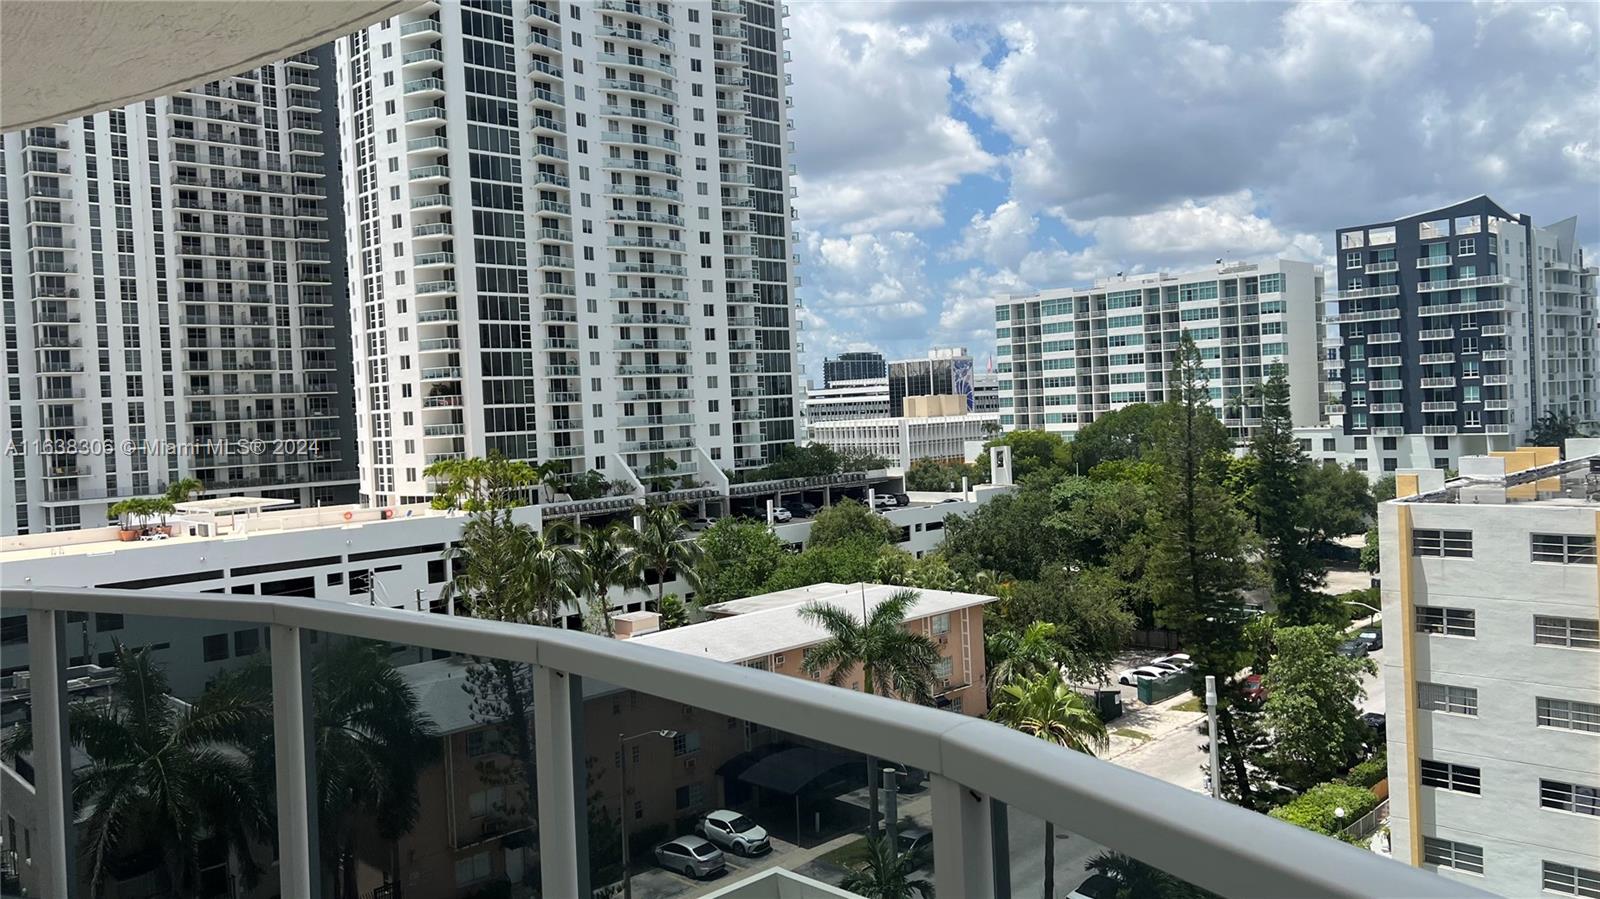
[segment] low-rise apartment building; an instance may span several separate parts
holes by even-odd
[[[967,445],[972,442],[981,442],[998,434],[1000,427],[998,413],[972,413],[866,418],[811,423],[807,435],[812,442],[827,444],[835,450],[874,454],[888,460],[891,467],[906,470],[918,459],[930,459],[959,461],[965,458]],[[960,397],[920,397],[907,399],[906,406],[909,411],[921,400],[960,400]]]
[[[1436,469],[1398,472],[1398,499],[1379,508],[1384,629],[1389,633],[1385,672],[1392,848],[1395,857],[1506,896],[1600,894],[1600,577],[1595,558],[1600,529],[1600,440],[1568,440],[1564,464],[1553,447],[1460,458],[1461,478],[1447,483]]]

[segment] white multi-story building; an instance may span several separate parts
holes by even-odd
[[[819,423],[852,419],[885,417],[889,415],[890,403],[888,377],[839,380],[825,387],[808,389],[804,407],[808,427]]]
[[[808,426],[808,436],[811,442],[825,444],[837,451],[877,455],[888,460],[891,466],[905,470],[917,459],[964,460],[968,442],[986,440],[999,432],[998,413],[965,413],[952,415],[904,416],[885,416],[812,422]]]
[[[1600,894],[1600,622],[1600,583],[1595,550],[1600,532],[1600,440],[1568,440],[1566,464],[1557,462],[1555,448],[1460,458],[1462,480],[1445,484],[1443,473],[1430,469],[1397,472],[1398,500],[1381,505],[1379,517],[1384,618],[1390,821],[1393,856],[1506,896]]]
[[[339,40],[337,47],[353,300],[361,494],[380,504],[420,500],[431,492],[423,471],[432,461],[493,453],[537,462],[564,461],[570,471],[600,470],[615,480],[669,468],[678,476],[761,466],[797,440],[800,386],[790,226],[787,102],[781,7],[770,0],[675,3],[610,0],[579,4],[441,1]]]
[[[1459,457],[1515,447],[1544,413],[1565,413],[1579,422],[1593,422],[1600,413],[1600,356],[1596,350],[1596,270],[1585,267],[1573,217],[1547,227],[1536,227],[1529,216],[1511,213],[1484,195],[1464,202],[1386,222],[1338,229],[1337,313],[1331,315],[1324,364],[1330,433],[1313,439],[1313,454],[1338,460],[1378,462],[1391,472],[1407,465],[1452,467]]]
[[[0,298],[5,310],[7,442],[11,450],[6,499],[0,506],[0,534],[35,533],[104,526],[108,507],[122,498],[153,494],[180,478],[197,477],[212,496],[252,492],[308,505],[353,498],[354,459],[346,456],[352,428],[343,260],[330,251],[339,212],[330,209],[325,155],[335,120],[321,111],[330,52],[304,53],[177,94],[3,136],[0,162]]]
[[[1214,406],[1236,439],[1246,439],[1260,420],[1259,386],[1275,365],[1283,365],[1291,390],[1291,411],[1295,424],[1316,425],[1320,419],[1318,362],[1323,282],[1322,266],[1285,259],[1259,263],[1230,263],[1183,274],[1154,273],[1101,280],[1090,288],[1057,289],[996,300],[997,365],[1000,381],[1000,424],[1005,429],[1039,429],[1072,434],[1101,414],[1130,404],[1163,401],[1176,349],[1185,330],[1193,337],[1207,366]]]

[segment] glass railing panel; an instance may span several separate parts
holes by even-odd
[[[213,897],[277,893],[276,784],[273,760],[273,703],[269,627],[251,623],[70,611],[61,613],[70,722],[71,786],[76,823],[69,874],[77,879],[77,895]],[[33,755],[34,698],[39,688],[28,667],[46,634],[30,633],[25,613],[4,614],[3,750],[0,757],[0,806],[5,807],[0,892],[6,895],[48,895],[44,830],[61,822],[46,820],[36,786],[43,758]]]
[[[1002,806],[995,815],[997,899],[1031,899],[1045,895],[1070,899],[1220,899],[1219,895],[1202,889],[1138,859],[1136,847],[1108,847],[1016,808]]]
[[[621,887],[622,815],[627,815],[630,887],[633,897],[703,897],[736,887],[753,890],[749,895],[813,895],[801,886],[807,881],[879,896],[868,884],[933,882],[933,813],[929,774],[919,769],[811,738],[775,705],[771,720],[750,720],[638,691],[589,680],[585,682],[584,738],[588,788],[590,869],[596,893]],[[891,843],[886,823],[891,816],[891,792],[895,837]],[[625,763],[628,793],[621,799]],[[879,788],[869,789],[869,771]]]
[[[320,819],[324,895],[386,899],[405,897],[527,896],[539,886],[538,827],[532,665],[497,658],[455,654],[429,648],[323,635],[310,660],[318,723],[316,771],[323,808]]]

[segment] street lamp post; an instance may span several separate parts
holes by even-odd
[[[674,730],[652,730],[629,736],[619,733],[618,740],[621,774],[621,786],[619,800],[619,818],[622,847],[621,854],[624,899],[632,899],[629,863],[627,791],[628,761],[626,746],[631,741],[651,736],[656,736],[666,739],[674,739],[679,733]]]

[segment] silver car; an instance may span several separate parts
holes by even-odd
[[[662,867],[692,878],[703,878],[726,871],[726,862],[724,854],[720,849],[701,837],[690,835],[677,838],[655,848],[656,862]]]

